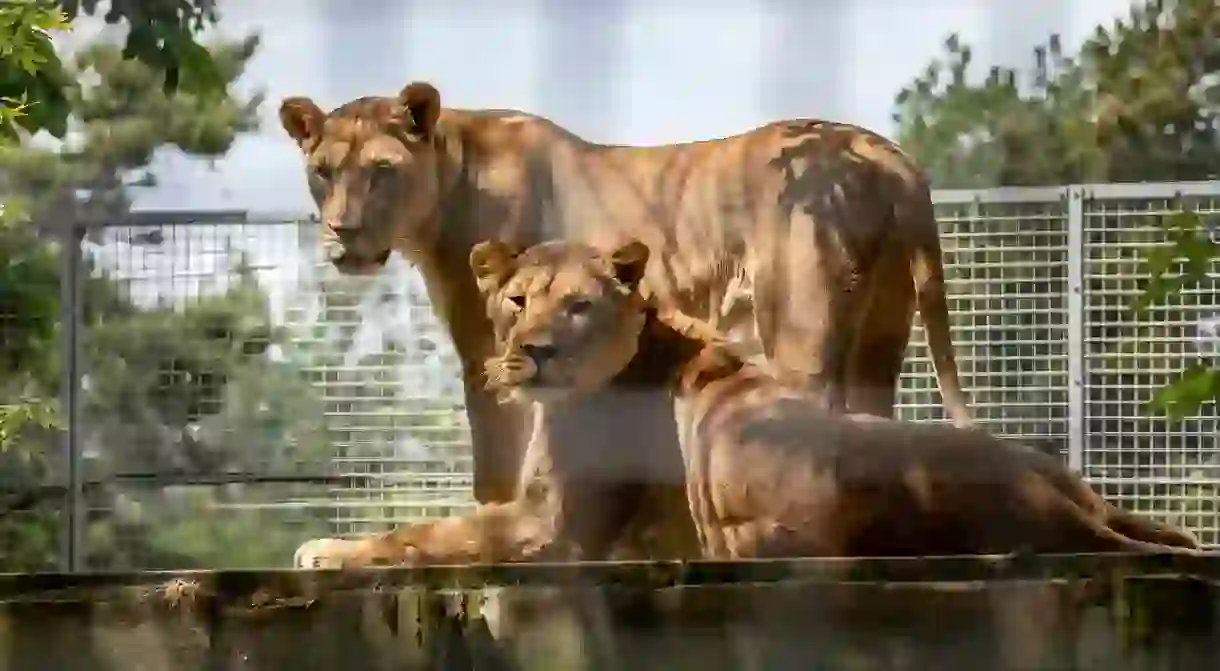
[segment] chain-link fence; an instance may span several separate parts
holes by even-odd
[[[38,556],[72,556],[75,569],[282,566],[298,543],[309,537],[366,533],[415,519],[460,513],[471,505],[471,460],[456,360],[450,340],[433,314],[419,275],[397,257],[375,278],[342,277],[322,259],[314,225],[307,217],[212,213],[148,213],[81,232],[61,249],[71,252],[39,261],[7,258],[0,290],[0,331],[9,357],[52,356],[44,376],[61,390],[63,432],[39,425],[38,400],[24,390],[38,386],[8,377],[1,379],[9,448],[0,452],[7,508],[24,512],[0,515],[0,535],[15,525],[40,525],[47,545],[24,558],[3,557],[13,570],[41,567]],[[1139,287],[1139,256],[1160,239],[1159,219],[1187,207],[1207,214],[1220,208],[1220,183],[1121,185],[937,192],[957,359],[977,417],[997,434],[1049,440],[1109,498],[1136,511],[1177,516],[1210,543],[1220,542],[1220,514],[1216,510],[1220,465],[1216,408],[1176,424],[1158,418],[1145,407],[1150,396],[1208,347],[1208,319],[1220,313],[1215,291],[1185,292],[1173,305],[1137,319],[1129,307]],[[920,422],[944,419],[918,319],[901,384],[900,415]],[[43,312],[5,310],[15,290]]]

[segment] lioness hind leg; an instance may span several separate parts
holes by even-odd
[[[799,530],[770,519],[764,519],[736,524],[723,529],[730,559],[746,559],[812,557],[836,557],[845,555],[845,547],[834,541],[836,537],[826,532],[825,526],[811,520]]]
[[[1183,554],[1196,555],[1200,554],[1199,550],[1187,547],[1132,539],[1094,520],[1094,524],[1090,525],[1098,540],[1097,552],[1127,552]]]
[[[911,334],[911,327],[915,310],[914,291],[907,269],[887,255],[882,257],[875,267],[869,282],[867,305],[862,311],[852,346],[847,377],[847,408],[849,413],[860,413],[893,419],[897,400],[898,384]]]
[[[1040,485],[1045,488],[1026,501],[1034,511],[1043,516],[1042,527],[1046,534],[1038,534],[1037,550],[1045,552],[1109,552],[1201,554],[1197,549],[1128,537],[1112,528],[1093,510],[1087,510],[1055,488],[1048,481],[1040,480]]]
[[[1181,528],[1130,512],[1107,503],[1108,525],[1117,532],[1133,539],[1173,546],[1194,549],[1202,549],[1202,543],[1192,532],[1185,528]]]
[[[1135,540],[1193,549],[1202,549],[1202,543],[1187,529],[1161,522],[1156,519],[1135,514],[1114,505],[1099,494],[1076,473],[1068,469],[1055,457],[1049,471],[1043,469],[1042,476],[1050,478],[1051,483],[1055,486],[1077,506],[1121,535]]]
[[[824,247],[830,243],[810,241],[797,250],[788,246],[789,240],[778,241],[776,249],[760,251],[760,258],[752,272],[756,330],[766,356],[786,383],[806,387],[821,399],[824,409],[840,414],[846,410],[848,358],[858,316],[851,311],[860,307],[853,304],[841,270],[842,261],[833,258]],[[816,225],[802,215],[794,215],[791,226],[819,234]]]

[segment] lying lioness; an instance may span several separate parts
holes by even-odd
[[[587,401],[592,394],[615,393],[613,380],[634,365],[633,358],[646,356],[656,381],[675,393],[688,500],[705,558],[806,556],[890,556],[1030,552],[1197,551],[1199,543],[1189,532],[1131,514],[1108,503],[1056,458],[1019,443],[999,439],[980,431],[861,415],[837,415],[826,412],[807,391],[779,384],[767,371],[742,359],[704,325],[681,315],[658,316],[631,288],[648,261],[648,247],[634,241],[607,255],[580,244],[546,243],[517,254],[502,243],[488,242],[476,249],[476,267],[503,354],[487,364],[489,381],[502,391],[556,408]]]
[[[553,558],[595,556],[632,516],[652,515],[655,528],[679,531],[693,519],[703,557],[896,556],[1029,552],[1197,552],[1200,544],[1190,533],[1120,510],[1103,499],[1052,455],[975,430],[825,412],[809,393],[780,383],[764,369],[743,360],[705,324],[677,314],[660,315],[638,290],[649,248],[633,241],[606,255],[586,245],[551,242],[518,253],[503,243],[486,241],[471,251],[471,262],[495,329],[499,354],[485,363],[489,384],[509,400],[534,403],[538,411],[517,501],[483,506],[472,515],[405,527],[361,542],[313,541],[298,552],[298,565],[320,566],[530,559],[549,549]],[[689,511],[668,512],[628,504],[631,492],[684,484]],[[682,473],[663,468],[664,456],[680,450]]]

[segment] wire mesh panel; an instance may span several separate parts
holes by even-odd
[[[1140,261],[1152,247],[1167,244],[1162,225],[1167,217],[1188,208],[1205,215],[1216,213],[1220,205],[1220,184],[1216,184],[1212,194],[1183,198],[1125,197],[1122,185],[1113,185],[1086,201],[1083,212],[1085,303],[1085,439],[1083,465],[1085,474],[1103,495],[1128,509],[1176,519],[1195,530],[1206,544],[1220,543],[1220,513],[1217,504],[1220,488],[1220,428],[1214,404],[1205,404],[1198,414],[1177,422],[1168,421],[1147,406],[1155,393],[1202,357],[1214,357],[1215,340],[1208,340],[1210,321],[1220,314],[1220,304],[1214,284],[1180,291],[1142,316],[1130,308],[1148,276]]]
[[[178,221],[159,224],[151,214],[136,223],[93,230],[86,245],[90,277],[85,293],[83,412],[76,431],[84,452],[91,517],[87,546],[89,568],[143,568],[283,565],[300,542],[310,537],[380,530],[393,523],[451,513],[470,501],[469,449],[450,343],[431,321],[417,319],[429,309],[413,273],[400,263],[374,278],[341,277],[323,261],[313,225],[296,221]]]
[[[76,427],[87,481],[96,484],[85,490],[90,519],[86,547],[86,566],[97,569],[164,568],[183,566],[268,565],[275,555],[290,556],[294,544],[279,531],[293,528],[289,514],[267,519],[265,509],[308,496],[307,486],[279,486],[280,491],[242,481],[253,476],[324,474],[330,454],[318,419],[320,407],[284,357],[271,306],[283,248],[292,249],[296,224],[261,225],[223,221],[161,221],[150,215],[128,225],[90,229],[85,246],[89,276],[84,293],[81,420]],[[308,531],[325,531],[325,520],[318,518]],[[228,474],[234,483],[216,478]]]
[[[393,524],[461,513],[474,504],[470,439],[464,411],[459,365],[448,333],[434,315],[419,273],[396,255],[376,277],[343,276],[322,258],[315,225],[304,225],[298,230],[300,254],[313,277],[290,302],[284,319],[308,378],[324,403],[336,471],[352,477],[350,486],[335,492],[334,534],[349,535],[379,530]]]
[[[994,434],[1041,438],[1066,451],[1068,416],[1067,278],[1069,247],[1066,209],[1059,189],[1040,189],[1016,198],[1003,192],[946,192],[937,196],[938,217],[941,227],[952,335],[959,372],[977,421]],[[900,384],[899,416],[905,419],[944,421],[945,417],[921,316],[916,318]]]

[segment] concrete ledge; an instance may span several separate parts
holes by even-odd
[[[952,664],[981,669],[1214,669],[1220,644],[1220,556],[1048,555],[846,560],[776,560],[741,562],[644,562],[367,569],[347,572],[290,570],[0,575],[0,670],[323,669],[658,669],[923,669]]]

